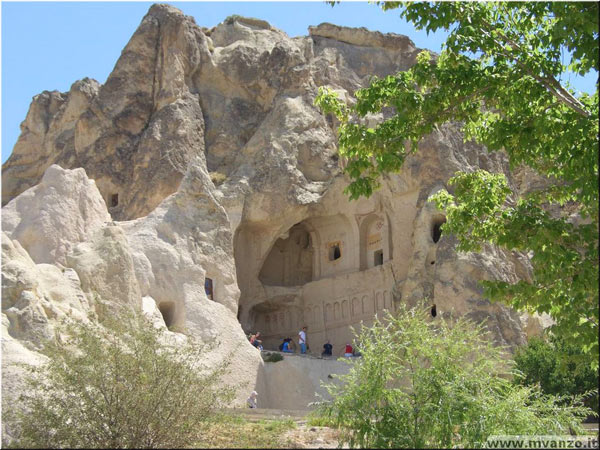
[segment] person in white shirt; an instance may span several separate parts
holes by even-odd
[[[301,354],[306,354],[307,346],[307,341],[306,332],[307,328],[305,325],[299,333],[299,342],[300,346]]]

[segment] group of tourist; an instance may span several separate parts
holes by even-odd
[[[300,331],[298,335],[298,341],[300,348],[300,354],[306,354],[308,347],[306,332],[308,327],[304,326]],[[279,350],[288,353],[295,353],[296,349],[296,345],[292,338],[288,337],[283,340],[283,341],[279,346]],[[260,350],[264,350],[262,345],[261,334],[258,330],[255,334],[250,334],[248,337],[251,344],[255,347]]]
[[[354,357],[361,356],[360,352],[349,343],[347,342],[344,349],[344,357]],[[324,357],[333,356],[333,347],[329,340],[324,344],[323,349],[324,349],[321,355]]]
[[[305,326],[298,332],[298,342],[300,349],[300,354],[305,354],[309,349],[307,338],[307,327]],[[287,336],[279,346],[279,350],[285,353],[295,353],[297,349],[296,345],[293,339]],[[255,334],[250,334],[249,337],[250,343],[258,349],[263,350],[261,335],[260,331]],[[360,353],[348,342],[347,342],[344,349],[344,357],[353,357],[360,356]],[[333,356],[333,346],[328,339],[327,341],[323,346],[323,350],[321,354],[322,357],[329,357]]]
[[[306,332],[308,327],[304,326],[298,333],[298,340],[301,354],[305,354],[309,349]],[[279,350],[285,353],[295,353],[296,349],[296,345],[293,339],[287,336],[279,346]],[[250,343],[258,349],[263,351],[261,336],[260,332],[257,332],[249,336]],[[347,342],[345,346],[344,357],[351,357],[360,356],[360,353]],[[247,406],[250,408],[257,408],[257,399],[258,395],[256,391],[252,391],[247,400]],[[323,347],[322,357],[329,357],[333,356],[333,346],[328,339]]]

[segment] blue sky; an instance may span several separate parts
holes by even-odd
[[[8,158],[20,132],[19,125],[25,117],[33,96],[45,90],[68,91],[72,83],[87,76],[104,83],[123,49],[152,3],[148,2],[2,2],[2,140],[2,164]],[[426,34],[401,20],[397,11],[382,12],[377,6],[363,2],[342,3],[332,7],[321,1],[311,2],[168,2],[194,17],[199,26],[213,27],[230,15],[236,14],[264,19],[291,36],[307,35],[308,26],[326,22],[355,27],[363,26],[369,29],[408,35],[418,47],[439,51],[444,38],[444,33]],[[582,84],[575,84],[580,89],[593,92],[594,79],[590,77]]]

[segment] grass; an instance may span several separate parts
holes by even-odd
[[[337,428],[337,424],[335,424],[333,420],[323,416],[319,416],[314,413],[307,416],[307,425],[312,426],[324,427]]]
[[[244,418],[225,414],[221,414],[206,424],[202,431],[200,440],[193,446],[196,448],[292,448],[291,443],[282,437],[286,431],[296,428],[296,423],[292,420],[262,420],[255,422],[251,422]]]

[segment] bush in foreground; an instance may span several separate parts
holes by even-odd
[[[496,434],[569,434],[569,430],[581,431],[580,422],[591,411],[580,404],[581,398],[573,398],[567,405],[566,398],[544,395],[537,386],[529,387],[516,385],[511,381],[510,362],[501,349],[494,347],[486,337],[482,328],[465,319],[460,319],[451,325],[440,317],[434,320],[427,320],[428,310],[421,306],[413,309],[401,309],[393,315],[388,314],[383,321],[376,320],[372,328],[364,328],[357,338],[363,357],[353,362],[349,374],[339,376],[341,383],[325,385],[333,400],[319,404],[319,413],[330,422],[346,431],[342,439],[353,447],[384,448],[439,448],[460,447],[475,448],[484,446],[488,436]]]
[[[26,447],[142,448],[184,447],[195,441],[201,424],[212,416],[213,410],[231,398],[232,388],[219,386],[218,380],[227,368],[227,361],[209,369],[199,363],[201,355],[207,348],[188,337],[184,343],[177,343],[163,331],[156,329],[142,317],[128,316],[119,320],[115,319],[104,321],[104,327],[94,324],[71,324],[66,329],[66,342],[55,341],[48,344],[44,352],[49,358],[48,364],[34,371],[28,381],[30,390],[19,398],[27,412],[15,412],[12,416],[19,438],[11,446]]]
[[[543,392],[548,394],[569,395],[582,395],[598,387],[598,370],[584,364],[577,364],[577,360],[585,357],[579,347],[567,344],[561,339],[553,335],[546,338],[532,338],[527,345],[519,348],[515,354],[516,367],[524,376],[515,378],[516,382],[523,385],[530,385],[539,384]],[[598,394],[596,390],[595,395],[588,395],[585,401],[585,405],[593,409],[598,413]],[[562,355],[566,355],[570,358],[566,362]]]

